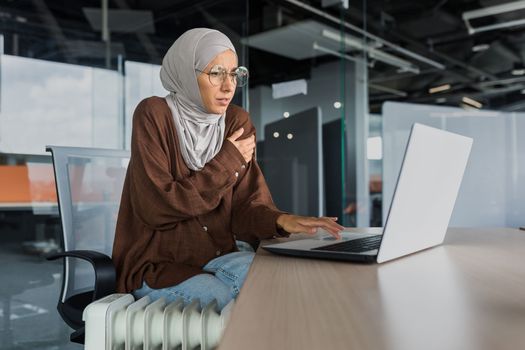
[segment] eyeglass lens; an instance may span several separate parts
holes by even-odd
[[[227,75],[230,77],[232,83],[235,84],[239,87],[243,86],[247,83],[249,74],[247,68],[242,66],[237,68],[233,71],[229,72],[223,67],[219,65],[215,65],[217,66],[213,66],[209,73],[208,73],[211,83],[216,86],[222,84]]]

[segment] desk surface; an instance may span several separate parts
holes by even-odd
[[[440,349],[454,350],[511,349],[525,349],[525,232],[515,229],[449,229],[443,245],[383,264],[368,265],[278,256],[259,249],[232,313],[218,350],[251,349],[397,349],[401,350]]]

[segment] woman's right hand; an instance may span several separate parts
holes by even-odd
[[[245,129],[241,128],[236,131],[229,137],[226,139],[229,141],[235,146],[242,155],[247,163],[252,159],[254,152],[256,144],[255,143],[255,134],[245,139],[240,140],[236,140],[243,135],[244,130]]]
[[[336,223],[338,217],[311,217],[286,214],[281,214],[277,219],[276,224],[278,228],[283,229],[287,232],[292,234],[297,233],[304,233],[312,235],[316,234],[319,228],[326,230],[330,234],[337,239],[341,238],[340,232],[346,228]]]

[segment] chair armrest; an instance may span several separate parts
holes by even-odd
[[[116,291],[116,275],[115,268],[110,257],[102,253],[88,250],[73,250],[60,253],[52,254],[46,256],[46,260],[55,260],[60,258],[71,257],[82,259],[88,261],[93,266],[95,273],[95,283],[93,297],[93,301],[97,300]]]

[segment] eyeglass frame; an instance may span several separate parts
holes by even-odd
[[[249,71],[246,67],[242,66],[239,66],[235,68],[233,72],[232,71],[228,72],[223,66],[219,65],[214,65],[210,71],[210,72],[203,71],[195,68],[195,71],[197,71],[201,73],[207,74],[210,82],[213,86],[219,86],[223,84],[225,80],[225,78],[223,78],[220,84],[214,84],[211,80],[211,74],[212,74],[211,70],[216,67],[221,67],[223,68],[223,72],[227,72],[227,75],[231,77],[235,76],[235,77],[232,82],[237,87],[242,87],[246,85],[249,77]],[[234,72],[241,68],[245,69],[247,74],[246,83],[242,85],[238,85],[237,81],[237,77],[238,75]]]

